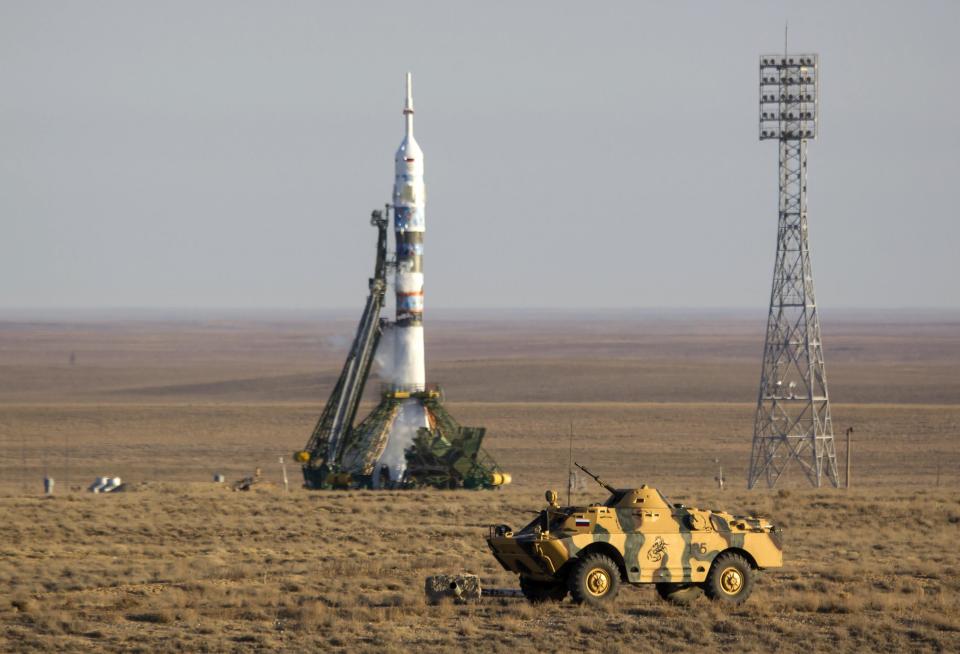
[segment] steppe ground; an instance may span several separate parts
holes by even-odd
[[[318,650],[383,652],[420,650],[515,651],[683,651],[960,650],[960,316],[955,314],[851,313],[822,316],[836,432],[855,427],[853,490],[809,489],[796,470],[779,490],[744,491],[763,332],[763,315],[654,314],[448,316],[428,324],[429,377],[445,385],[450,409],[464,424],[488,427],[487,450],[513,475],[514,484],[500,492],[310,492],[299,489],[297,468],[288,465],[290,491],[284,492],[278,458],[301,448],[339,371],[355,317],[287,317],[54,319],[8,316],[0,322],[0,507],[0,651],[191,651]],[[565,486],[570,424],[576,458],[618,485],[655,484],[675,501],[766,514],[786,529],[786,567],[762,575],[753,598],[741,608],[728,611],[703,600],[686,609],[665,604],[648,588],[627,588],[609,611],[491,599],[473,606],[427,606],[421,595],[425,575],[470,570],[495,587],[516,585],[488,553],[483,537],[488,523],[524,524],[541,505],[544,488]],[[270,482],[243,494],[211,482],[215,471],[234,481],[258,466]],[[82,491],[98,474],[123,476],[131,492],[97,496]],[[575,502],[601,500],[605,493],[590,482],[576,492]],[[57,479],[54,498],[40,496],[44,471]],[[721,493],[712,480],[722,464],[729,488]]]

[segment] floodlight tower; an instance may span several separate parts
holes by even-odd
[[[759,140],[775,139],[779,144],[779,213],[777,246],[747,488],[752,489],[762,477],[772,489],[793,460],[802,468],[812,485],[820,487],[825,474],[835,488],[839,483],[819,321],[816,308],[807,229],[807,141],[816,137],[818,122],[819,68],[817,54],[762,55],[760,60]]]

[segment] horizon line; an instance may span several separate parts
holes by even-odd
[[[54,315],[95,317],[121,314],[160,317],[166,315],[170,317],[196,315],[252,315],[265,318],[269,313],[281,316],[355,316],[359,311],[357,307],[307,307],[285,306],[281,307],[259,306],[254,307],[228,306],[101,306],[18,306],[0,307],[0,320],[19,319]],[[611,315],[660,313],[665,314],[764,314],[769,307],[725,306],[697,306],[574,307],[544,306],[510,307],[433,307],[430,311],[442,319],[445,315],[508,314]],[[887,314],[956,314],[960,318],[960,306],[854,306],[817,307],[818,312],[834,313]]]

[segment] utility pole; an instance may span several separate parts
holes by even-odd
[[[287,473],[283,455],[279,457],[279,462],[281,466],[282,470],[282,476],[285,492],[289,493],[289,485]]]
[[[851,485],[851,447],[852,435],[854,432],[854,427],[848,427],[846,431],[846,474],[845,472],[846,489],[850,489]]]
[[[26,447],[25,434],[21,431],[21,441],[20,445],[21,453],[21,482],[22,490],[25,494],[28,490],[28,483],[26,465]]]
[[[47,497],[53,495],[54,482],[53,478],[50,477],[48,463],[48,436],[46,432],[44,432],[42,457],[43,475],[44,493]]]
[[[65,490],[68,494],[70,490],[70,450],[69,431],[67,431],[64,436],[65,446]]]
[[[725,486],[725,480],[723,474],[723,469],[721,464],[719,458],[715,458],[714,461],[718,466],[718,473],[715,479],[718,485],[719,490],[723,491]]]

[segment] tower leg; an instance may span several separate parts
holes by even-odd
[[[772,489],[792,464],[799,465],[813,486],[821,487],[824,475],[835,488],[839,483],[819,320],[816,306],[807,230],[806,189],[806,140],[781,138],[779,142],[779,215],[776,253],[747,487],[753,489],[762,478]]]

